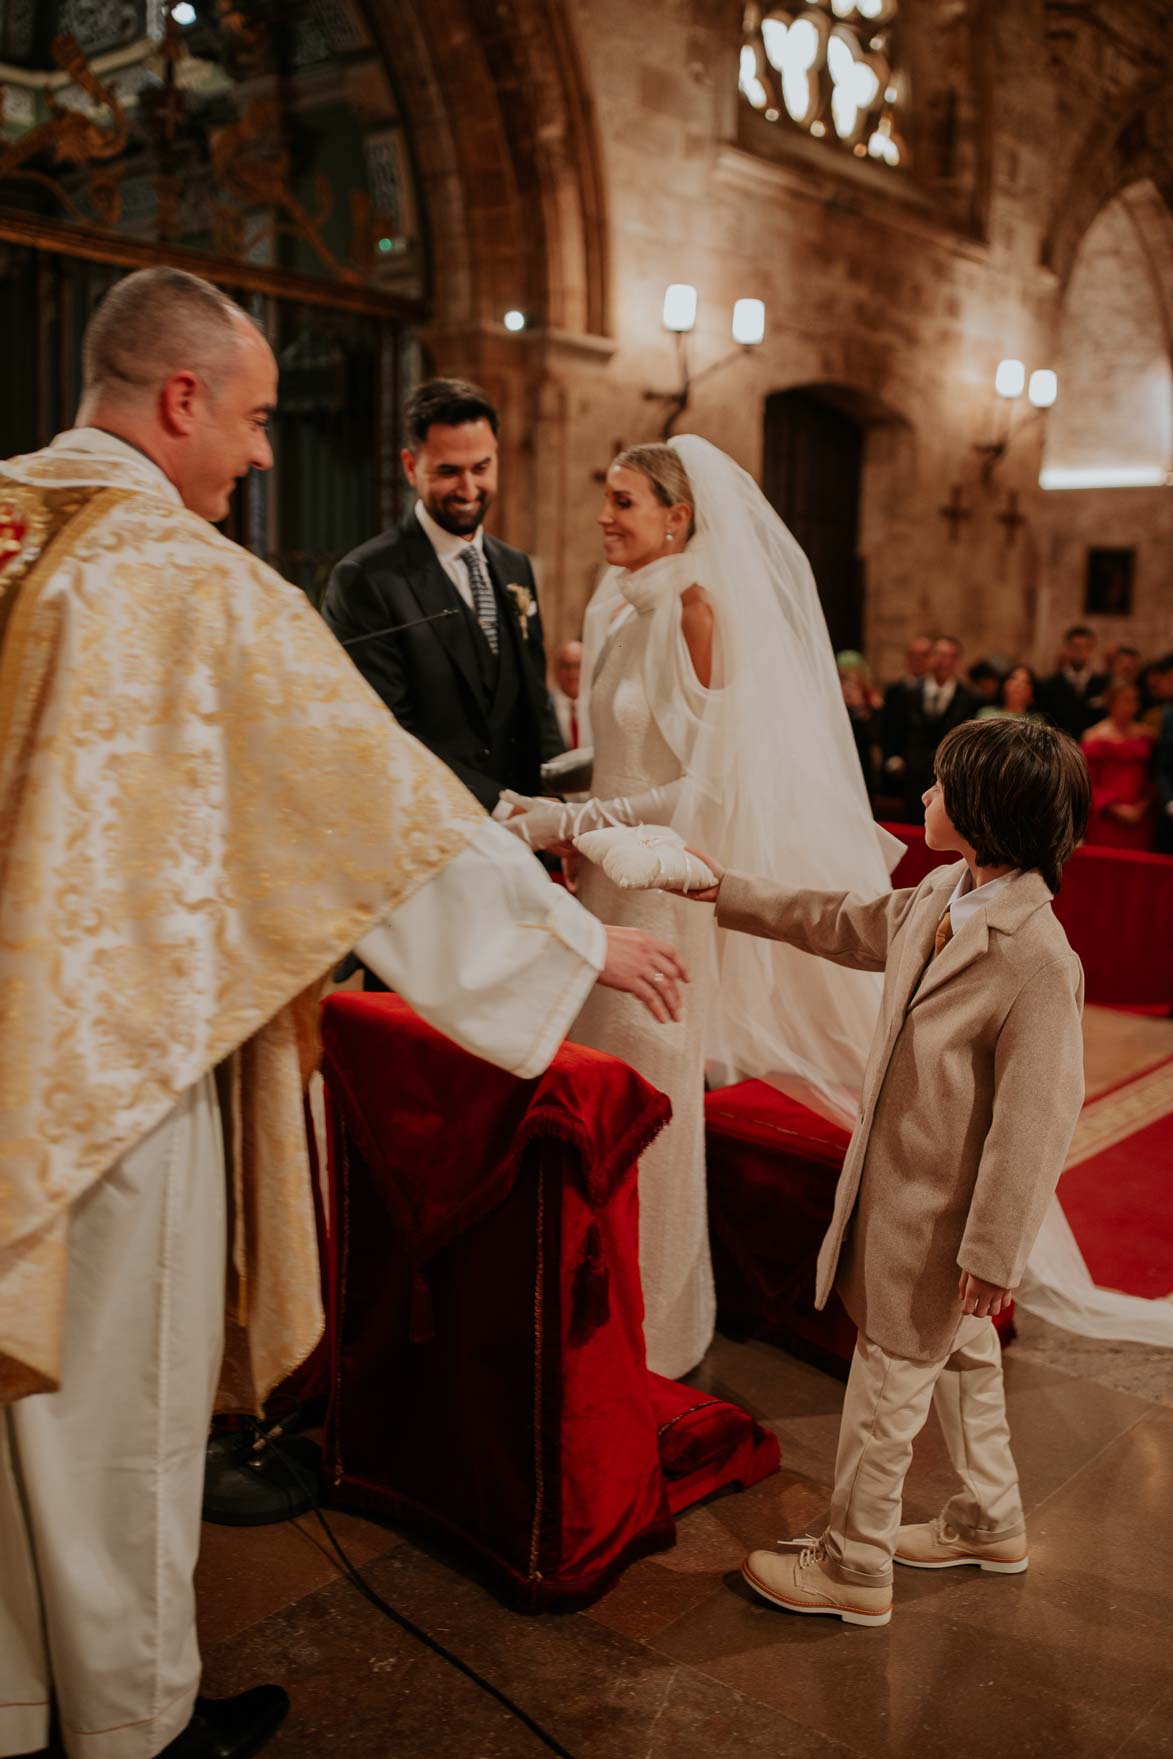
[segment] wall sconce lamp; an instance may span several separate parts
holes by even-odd
[[[678,284],[667,286],[664,297],[662,320],[665,330],[674,335],[680,376],[680,387],[672,391],[644,390],[644,400],[666,402],[669,406],[662,429],[662,440],[667,440],[689,404],[693,387],[738,356],[762,344],[765,333],[765,305],[760,299],[740,298],[734,305],[731,329],[735,349],[695,375],[691,373],[688,355],[688,336],[695,326],[698,300],[696,288],[690,284]]]
[[[1058,395],[1058,381],[1056,373],[1050,369],[1037,369],[1031,372],[1028,380],[1024,362],[1008,357],[999,362],[995,375],[994,387],[996,395],[1006,406],[1005,426],[1000,438],[984,443],[975,443],[975,449],[982,458],[980,475],[983,485],[989,485],[1015,434],[1031,421],[1038,418],[1055,403]],[[1025,392],[1032,409],[1015,423],[1011,419],[1010,406],[1021,398]]]

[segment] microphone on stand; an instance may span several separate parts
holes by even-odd
[[[452,607],[421,618],[369,632],[341,641],[340,645],[349,648],[369,640],[396,634],[443,619],[462,615],[458,608]]]

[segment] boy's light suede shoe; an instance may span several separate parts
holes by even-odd
[[[874,1587],[836,1581],[824,1568],[824,1555],[819,1546],[811,1546],[797,1554],[780,1555],[766,1550],[756,1550],[747,1557],[742,1566],[743,1577],[752,1589],[770,1603],[792,1612],[835,1616],[847,1623],[865,1626],[883,1626],[891,1620],[892,1591],[889,1583]]]
[[[973,1564],[988,1572],[1011,1574],[1024,1572],[1028,1568],[1029,1556],[1025,1534],[1007,1539],[983,1541],[963,1537],[945,1521],[941,1515],[927,1523],[902,1526],[898,1533],[894,1560],[910,1567],[926,1569],[941,1569]]]

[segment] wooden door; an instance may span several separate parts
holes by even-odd
[[[816,391],[803,389],[771,394],[766,403],[763,485],[765,494],[806,553],[814,573],[834,649],[862,648],[864,631],[864,587],[862,565],[858,552],[859,510],[864,437],[862,426],[821,398]]]

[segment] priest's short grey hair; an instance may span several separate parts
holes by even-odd
[[[232,299],[206,280],[177,268],[159,266],[138,271],[117,282],[105,295],[87,326],[83,346],[83,397],[98,395],[122,402],[136,402],[180,370],[196,373],[213,397],[231,371],[240,340],[240,320],[249,316]]]

